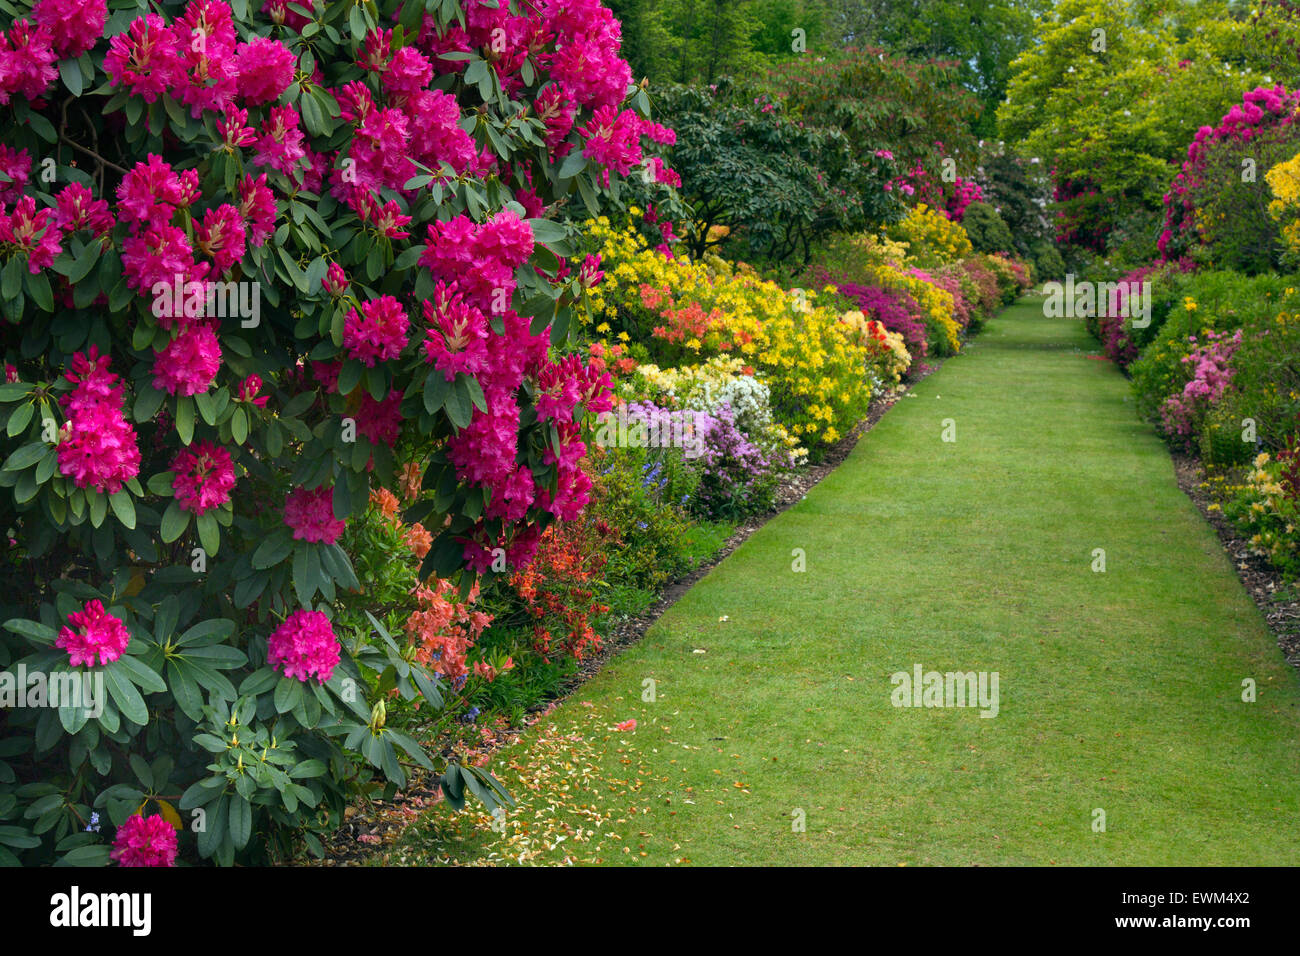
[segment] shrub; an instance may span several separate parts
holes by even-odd
[[[990,204],[982,202],[975,202],[968,205],[961,223],[975,252],[1011,252],[1016,250],[1008,225]]]
[[[673,87],[659,92],[656,105],[660,115],[677,133],[670,157],[684,184],[684,197],[695,211],[682,233],[685,246],[697,258],[719,244],[732,257],[761,260],[806,259],[813,243],[832,232],[873,228],[898,218],[904,211],[898,195],[884,188],[896,172],[893,161],[877,153],[858,158],[853,145],[842,131],[791,120],[780,102],[742,90],[725,80],[710,87]]]
[[[697,363],[719,355],[735,355],[761,374],[770,389],[773,417],[814,454],[840,438],[862,417],[872,398],[871,387],[862,372],[868,356],[832,307],[824,305],[816,292],[784,289],[774,282],[761,279],[752,269],[711,256],[701,262],[667,258],[631,229],[615,230],[607,220],[599,219],[586,224],[605,271],[605,282],[591,294],[591,311],[596,330],[604,334],[627,334],[631,340],[645,345],[649,361],[662,367]]]
[[[1296,476],[1296,450],[1300,442],[1293,436],[1291,445],[1277,458],[1262,452],[1245,472],[1239,483],[1232,483],[1220,478],[1218,483],[1223,512],[1247,538],[1253,552],[1267,559],[1289,579],[1300,577],[1300,498],[1297,494]]]
[[[923,203],[908,210],[907,215],[897,224],[888,228],[888,236],[907,245],[908,257],[920,267],[932,268],[950,264],[972,254],[972,245],[963,226]]]
[[[1182,277],[1176,285],[1182,299],[1174,303],[1155,337],[1130,367],[1138,410],[1143,416],[1156,420],[1165,401],[1181,392],[1192,378],[1193,369],[1182,360],[1193,352],[1192,338],[1210,332],[1231,334],[1238,329],[1244,329],[1242,348],[1248,348],[1247,357],[1259,354],[1259,365],[1269,364],[1271,374],[1278,374],[1287,361],[1284,353],[1266,360],[1267,349],[1256,341],[1257,334],[1279,328],[1278,320],[1286,290],[1295,279],[1276,276],[1247,277],[1233,272],[1204,272]],[[1265,406],[1264,397],[1273,385],[1260,381],[1257,372],[1249,374],[1252,394]],[[1261,432],[1274,448],[1280,436],[1272,425]],[[1280,328],[1290,330],[1289,320]],[[1252,359],[1245,363],[1249,367],[1257,363]],[[1261,423],[1273,420],[1260,416]]]
[[[518,575],[540,547],[546,570],[557,566],[587,495],[583,419],[608,403],[608,379],[587,364],[553,354],[594,274],[569,265],[571,229],[548,217],[556,206],[580,203],[593,215],[668,132],[648,122],[648,101],[618,54],[618,25],[598,3],[568,0],[520,15],[512,5],[325,4],[266,14],[212,0],[193,0],[171,18],[124,8],[107,16],[104,0],[84,0],[34,14],[56,17],[57,30],[10,28],[37,66],[0,72],[7,109],[0,216],[0,348],[7,370],[0,391],[0,526],[9,532],[0,665],[105,678],[105,710],[96,718],[74,708],[6,710],[0,777],[1,861],[106,863],[110,832],[144,809],[177,824],[179,812],[206,811],[207,829],[180,834],[180,856],[254,862],[312,847],[357,792],[391,792],[406,781],[405,761],[435,770],[453,806],[469,792],[492,805],[507,798],[484,770],[430,759],[387,695],[440,707],[442,680],[368,608],[358,616],[344,595],[382,585],[345,549],[372,493],[412,465],[428,490],[404,517],[432,529],[420,575],[458,576],[465,599],[501,556]],[[84,831],[92,808],[107,814],[104,836]],[[579,627],[556,638],[571,650],[589,640]],[[499,33],[525,41],[504,57],[494,45]],[[107,652],[92,665],[83,651],[98,640]]]

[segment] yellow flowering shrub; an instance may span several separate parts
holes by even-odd
[[[1265,558],[1290,578],[1300,577],[1300,509],[1295,496],[1285,487],[1284,474],[1290,461],[1276,459],[1268,453],[1260,453],[1241,478],[1230,480],[1240,472],[1219,473],[1210,477],[1215,495],[1221,501],[1224,514],[1234,522],[1240,532],[1248,538],[1253,552]]]
[[[904,218],[889,229],[889,234],[895,239],[907,244],[910,257],[919,266],[930,268],[951,264],[972,254],[973,248],[964,227],[924,204],[919,204],[909,210]]]
[[[665,258],[632,229],[617,230],[604,217],[586,222],[585,231],[601,258],[606,279],[588,297],[592,323],[608,323],[611,330],[625,332],[648,349],[651,359],[661,366],[698,365],[715,356],[738,356],[743,367],[760,373],[770,389],[773,415],[798,440],[813,448],[833,444],[863,417],[872,397],[872,386],[865,372],[872,356],[869,349],[818,291],[785,289],[756,275],[752,269],[710,256],[704,262]]]
[[[1292,265],[1300,263],[1300,152],[1290,159],[1274,166],[1264,175],[1274,197],[1268,208],[1270,216],[1280,225],[1282,242],[1285,248],[1284,261]]]

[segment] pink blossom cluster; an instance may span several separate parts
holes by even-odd
[[[136,433],[123,414],[124,390],[117,375],[109,370],[110,356],[100,354],[93,344],[87,353],[76,353],[65,376],[75,387],[61,399],[68,418],[57,450],[58,470],[81,488],[89,487],[111,495],[121,490],[123,484],[138,475],[141,458]]]
[[[245,378],[237,388],[235,400],[239,402],[250,404],[259,408],[265,408],[270,396],[260,395],[264,382],[258,374],[251,374]]]
[[[624,177],[643,162],[642,137],[647,136],[656,142],[666,145],[675,144],[675,133],[657,124],[645,121],[633,110],[620,110],[614,106],[604,106],[596,110],[590,122],[579,130],[585,141],[583,155],[602,167],[602,181],[608,188],[611,170]],[[664,166],[662,159],[655,157],[650,160],[654,181],[680,185],[680,177],[673,171]]]
[[[1232,106],[1216,126],[1202,126],[1197,131],[1188,147],[1186,159],[1163,197],[1164,213],[1164,228],[1157,243],[1163,262],[1176,257],[1195,234],[1195,200],[1192,192],[1202,185],[1207,161],[1216,146],[1226,143],[1244,144],[1285,129],[1294,123],[1300,106],[1300,90],[1289,91],[1280,84],[1273,87],[1259,87],[1243,94],[1243,103]]]
[[[158,352],[155,359],[153,381],[154,387],[171,395],[188,396],[206,392],[213,382],[221,365],[221,352],[213,321],[197,321],[179,331],[169,344]]]
[[[8,104],[13,94],[18,93],[29,100],[38,102],[57,75],[55,64],[59,54],[54,49],[54,39],[49,27],[38,19],[35,24],[22,20],[14,22],[7,34],[0,32],[0,105]],[[45,7],[44,18],[52,23],[58,19],[52,7]]]
[[[128,286],[146,294],[159,282],[172,284],[178,274],[186,282],[203,280],[211,268],[210,264],[196,262],[193,248],[185,231],[171,224],[176,211],[190,206],[199,196],[198,174],[192,169],[178,175],[160,156],[150,154],[147,161],[139,163],[124,176],[116,191],[118,220],[128,224],[129,236],[123,241],[122,258]],[[159,324],[170,329],[173,320],[183,316],[159,316]]]
[[[305,682],[311,677],[321,684],[328,682],[340,660],[340,648],[329,618],[323,612],[301,609],[292,613],[269,637],[267,663],[286,677]]]
[[[953,192],[948,198],[945,210],[948,218],[955,222],[962,222],[967,208],[972,202],[980,202],[984,199],[981,187],[972,179],[966,179],[959,176],[955,179]]]
[[[1238,329],[1230,336],[1225,332],[1206,331],[1204,343],[1195,336],[1188,338],[1193,350],[1180,361],[1192,369],[1192,376],[1181,392],[1165,399],[1160,409],[1162,426],[1169,435],[1185,438],[1190,437],[1195,430],[1196,423],[1208,408],[1217,402],[1232,381],[1234,372],[1230,362],[1242,342],[1242,330]]]
[[[103,65],[112,82],[151,103],[165,94],[190,107],[192,116],[200,117],[205,112],[222,113],[241,100],[246,105],[260,105],[277,99],[293,80],[296,57],[283,43],[273,38],[255,37],[247,43],[239,40],[233,25],[231,7],[220,0],[191,0],[182,16],[169,25],[161,15],[151,13],[134,21],[126,32],[113,37]]]
[[[0,208],[0,251],[10,254],[25,254],[28,258],[28,271],[34,275],[53,264],[54,257],[61,251],[60,235],[55,210],[47,208],[37,209],[34,197],[22,196],[16,203],[14,209],[8,215]]]
[[[199,516],[230,501],[230,494],[236,482],[232,460],[228,450],[209,442],[199,441],[187,449],[182,449],[172,463],[174,496],[181,509]]]
[[[283,522],[292,529],[294,539],[315,543],[334,544],[345,528],[345,522],[334,517],[333,510],[333,490],[331,485],[312,490],[296,489],[287,495],[283,511]]]
[[[120,658],[124,653],[132,637],[122,620],[107,612],[100,601],[96,599],[88,601],[80,612],[74,612],[68,616],[68,625],[62,628],[54,646],[67,650],[71,666],[87,666],[106,665]]]
[[[148,817],[137,814],[130,817],[117,829],[110,857],[125,867],[174,867],[179,848],[176,828],[159,813]]]
[[[349,358],[356,359],[368,367],[374,367],[377,361],[390,361],[397,358],[407,344],[409,321],[400,303],[393,296],[385,295],[362,304],[360,313],[355,309],[351,309],[345,321],[343,333],[343,347]]]
[[[399,435],[402,418],[400,411],[402,392],[394,388],[383,400],[376,400],[367,392],[362,389],[359,407],[355,413],[357,432],[374,444],[383,444],[393,448]]]

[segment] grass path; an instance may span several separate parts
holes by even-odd
[[[1167,451],[1133,411],[1128,385],[1111,365],[1087,358],[1096,349],[1078,321],[1045,319],[1031,299],[1004,311],[969,347],[889,412],[842,465],[795,507],[770,522],[689,592],[648,634],[494,764],[522,803],[494,833],[483,817],[435,808],[408,831],[393,860],[636,862],[651,864],[1300,864],[1300,688],[1211,530],[1177,487]],[[920,663],[926,670],[999,672],[1000,712],[986,720],[975,710],[892,707],[890,675]],[[1243,678],[1257,681],[1258,702],[1241,701]],[[795,547],[806,552],[806,572],[791,571]],[[956,442],[940,440],[945,418],[956,423]],[[1105,573],[1092,571],[1096,548],[1105,549]],[[655,681],[656,702],[642,701],[646,678]],[[1106,831],[1093,832],[1096,809],[1105,810]],[[613,729],[629,717],[639,722],[633,733]]]

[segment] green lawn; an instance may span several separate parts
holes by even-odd
[[[1087,357],[1096,349],[1078,321],[1046,319],[1033,299],[1013,307],[884,417],[847,460],[800,504],[769,523],[688,593],[654,628],[493,764],[521,801],[495,833],[483,814],[432,808],[379,861],[639,862],[653,864],[1294,864],[1300,861],[1300,688],[1212,532],[1176,485],[1169,456],[1151,429],[1136,418],[1125,379],[1109,364]],[[927,670],[998,672],[1001,712],[987,720],[974,709],[895,708],[889,675],[920,664]],[[1257,681],[1258,702],[1242,702],[1244,678]],[[791,571],[794,548],[806,551],[807,572]],[[940,440],[945,418],[956,421],[956,442]],[[656,681],[657,701],[642,701],[645,679]],[[1105,573],[1092,571],[1096,548],[1105,549]],[[1095,809],[1105,810],[1106,832],[1093,832]],[[612,729],[630,717],[639,721],[635,732]]]

